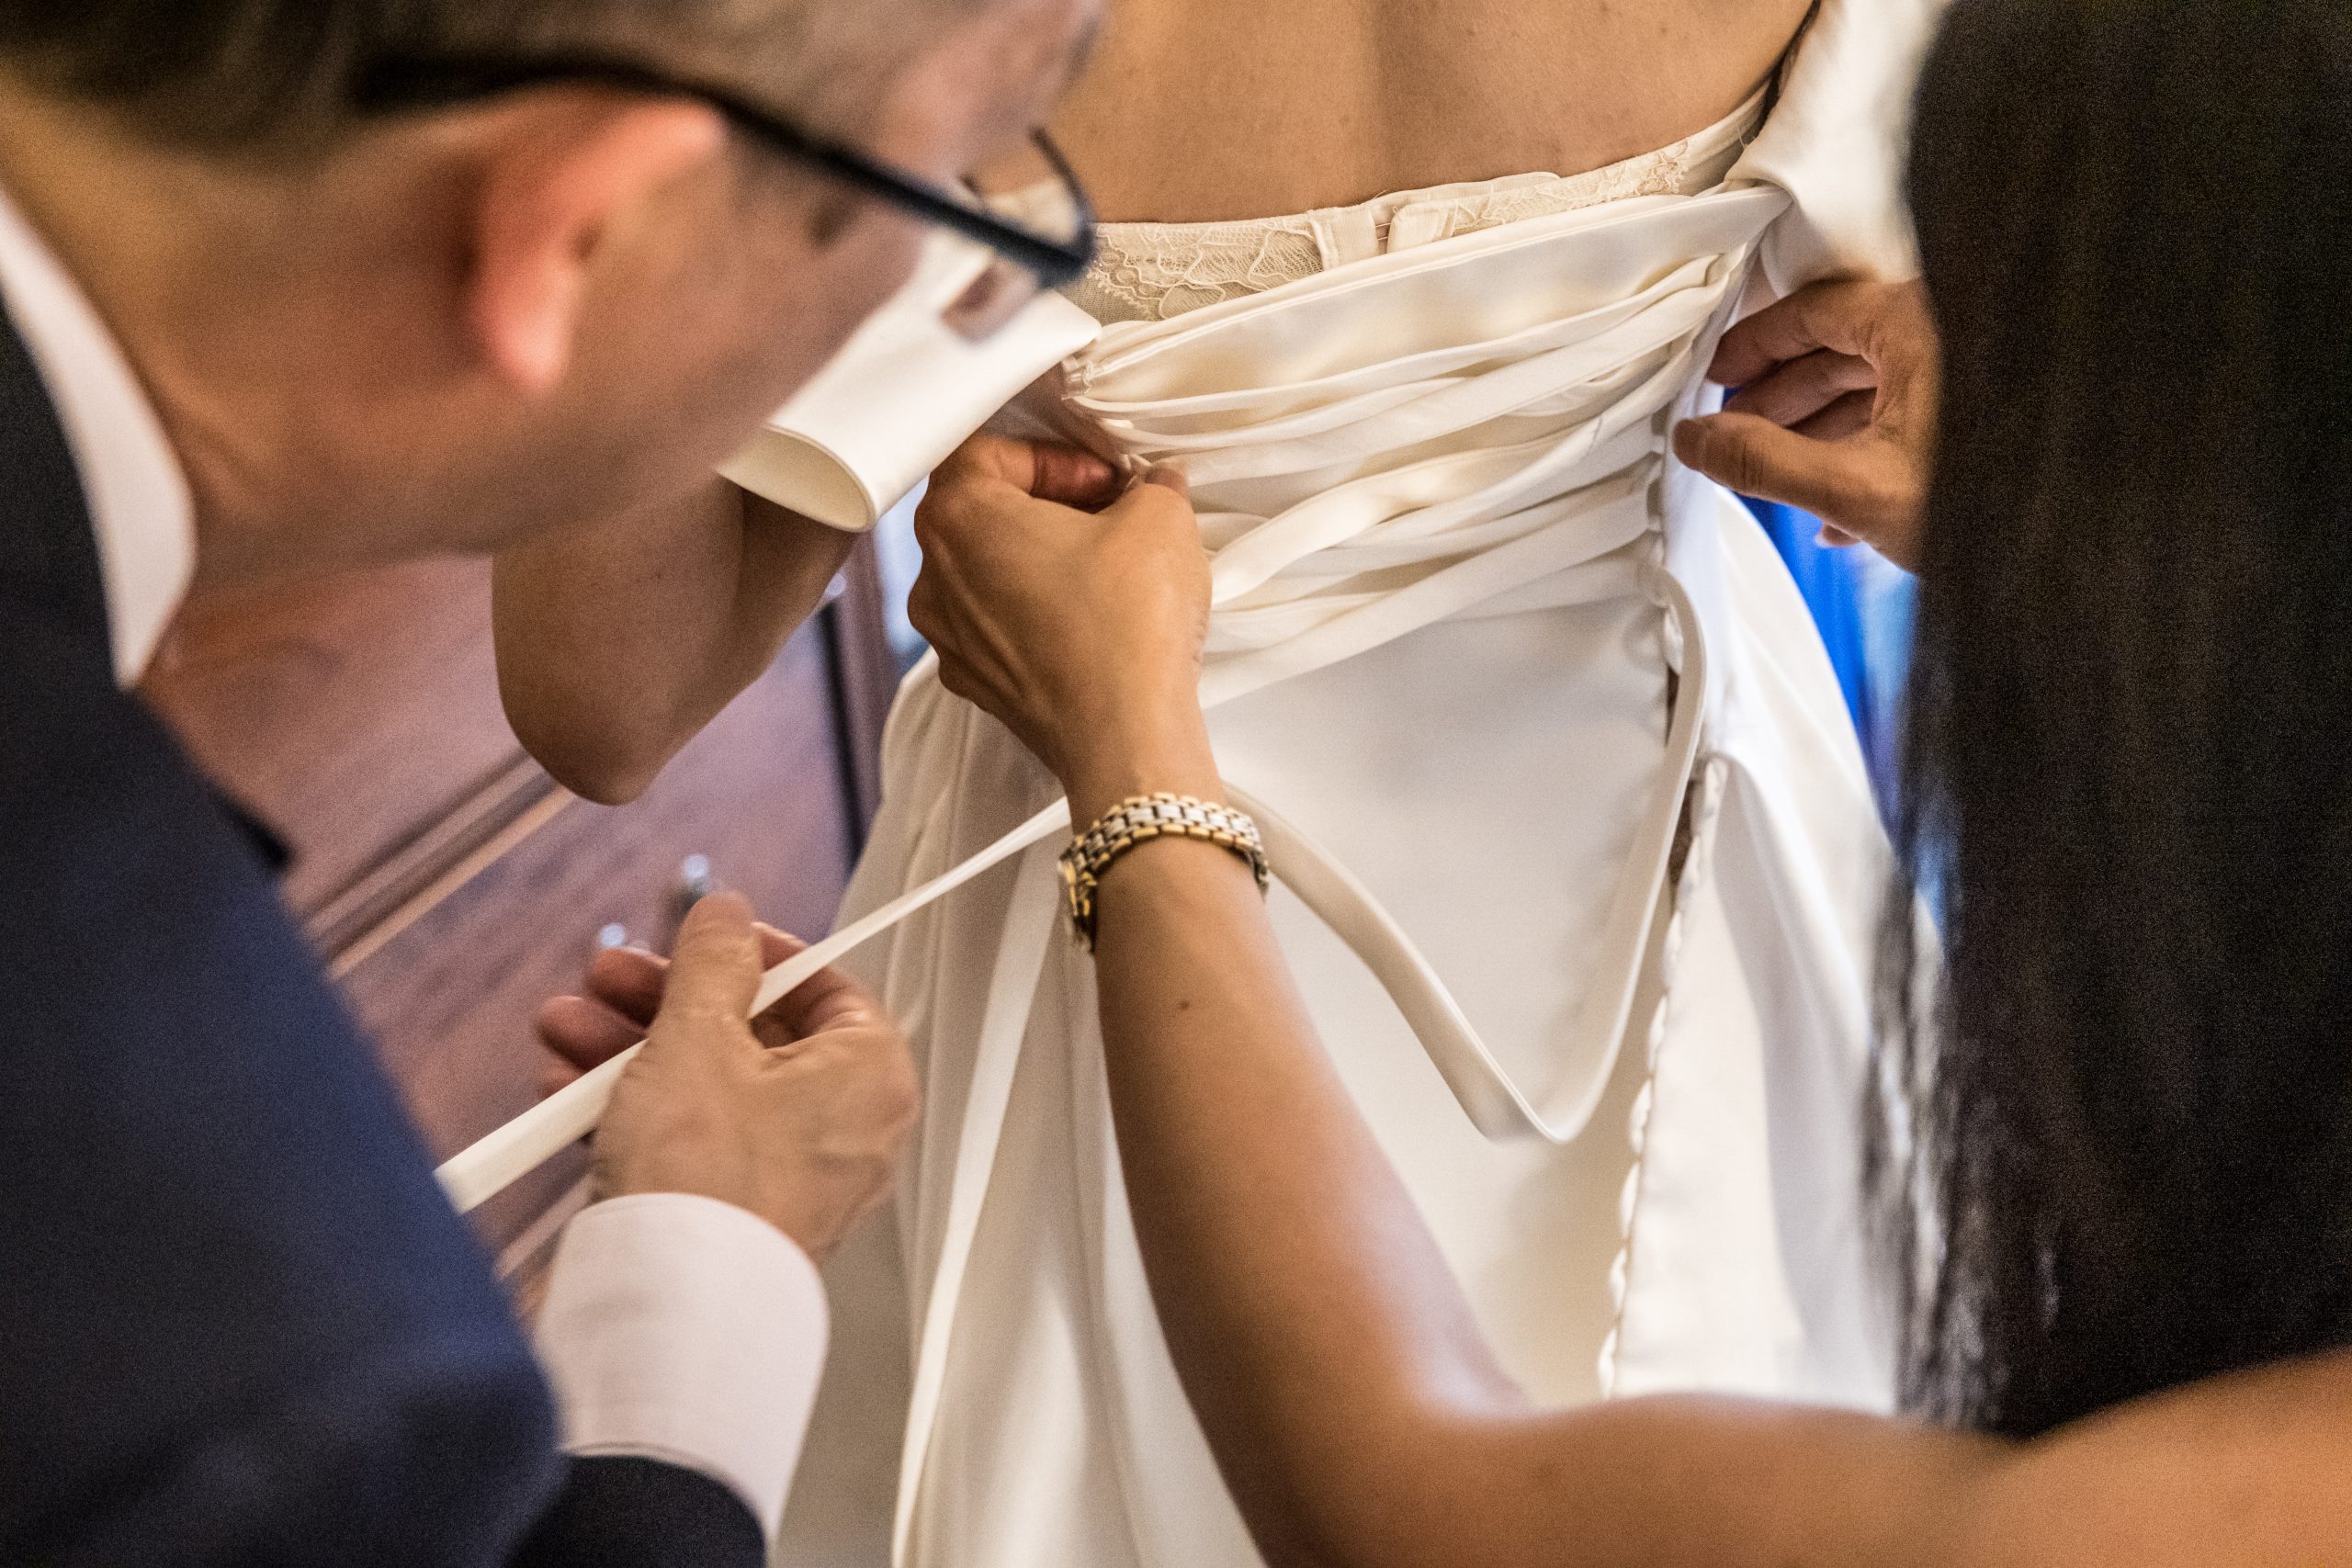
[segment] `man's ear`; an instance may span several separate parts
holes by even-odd
[[[526,394],[543,392],[560,380],[573,354],[581,305],[599,250],[641,215],[663,188],[722,154],[727,132],[720,117],[700,105],[584,100],[517,131],[513,141],[488,151],[478,200],[465,310],[475,346],[497,375]]]

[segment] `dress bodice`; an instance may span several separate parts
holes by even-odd
[[[1602,908],[1573,968],[1594,976],[1550,1042],[1546,1088],[1496,1058],[1422,953],[1325,847],[1291,829],[1277,800],[1234,795],[1265,827],[1276,872],[1378,976],[1473,1123],[1487,1135],[1569,1142],[1591,1118],[1623,1043],[1702,735],[1723,715],[1724,667],[1707,654],[1733,627],[1708,573],[1675,570],[1677,547],[1711,567],[1719,497],[1667,462],[1667,431],[1695,408],[1712,344],[1736,307],[1760,244],[1792,205],[1789,191],[1741,171],[1766,107],[1762,94],[1730,118],[1671,148],[1581,176],[1539,175],[1419,191],[1255,225],[1126,226],[1110,235],[1097,286],[1147,244],[1176,263],[1243,253],[1273,262],[1216,290],[1162,290],[1150,315],[1117,321],[1023,397],[1020,418],[1138,468],[1170,464],[1185,473],[1212,563],[1212,610],[1200,697],[1213,714],[1444,625],[1603,604],[1623,607],[1625,637],[1596,659],[1635,667],[1650,687],[1626,754],[1642,801],[1613,875],[1579,868]],[[1051,807],[990,852],[1012,854],[1063,829],[1067,815]],[[1650,723],[1677,677],[1669,723]]]
[[[1719,185],[1763,122],[1768,95],[1761,90],[1723,120],[1664,148],[1572,176],[1533,173],[1389,194],[1366,202],[1282,217],[1207,223],[1113,223],[1102,228],[1102,252],[1091,272],[1069,291],[1075,301],[1102,321],[1164,321],[1200,308],[1260,293],[1347,264],[1467,234],[1632,197],[1694,194]]]
[[[1733,501],[1668,462],[1667,431],[1694,405],[1714,329],[1750,297],[1834,274],[1904,275],[1911,248],[1896,178],[1913,66],[1943,0],[1821,0],[1760,126],[1756,109],[1685,144],[1581,175],[1529,175],[1243,225],[1116,225],[1080,297],[1105,327],[1006,419],[1191,478],[1217,597],[1204,689],[1222,767],[1283,839],[1274,919],[1310,1012],[1514,1375],[1544,1399],[1692,1388],[1841,1404],[1883,1400],[1881,1338],[1866,1318],[1853,1133],[1868,1054],[1867,958],[1886,886],[1886,852],[1835,683],[1786,575]],[[1169,1361],[1125,1198],[1091,968],[1057,932],[1055,856],[1069,829],[1051,783],[1010,734],[945,692],[929,663],[908,681],[885,742],[886,803],[845,908],[854,968],[913,1029],[926,1104],[893,1214],[898,1246],[864,1273],[905,1310],[852,1298],[839,1342],[865,1334],[870,1359],[836,1361],[871,1435],[839,1418],[811,1456],[901,1453],[897,1495],[872,1498],[900,1567],[1235,1568],[1259,1561]],[[879,1542],[808,1542],[802,1556],[879,1562]],[[858,1482],[841,1472],[804,1477],[822,1509]],[[906,1399],[875,1399],[874,1368],[906,1378]],[[1126,278],[1125,306],[1104,297],[1146,255],[1168,276]]]

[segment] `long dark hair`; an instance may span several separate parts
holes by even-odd
[[[2199,1376],[2352,1342],[2352,10],[2340,0],[1958,0],[1926,70],[1911,173],[1928,284],[1948,346],[1943,428],[1928,510],[1900,839],[1907,867],[1942,915],[1942,978],[1900,898],[1883,954],[1881,1077],[1892,1111],[1875,1119],[1871,1181],[1901,1292],[1906,1403],[1942,1420],[2019,1437]]]

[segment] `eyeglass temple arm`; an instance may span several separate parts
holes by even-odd
[[[1036,132],[1033,140],[1074,202],[1079,232],[1071,243],[1055,242],[1014,223],[972,208],[944,192],[890,170],[854,151],[795,134],[804,153],[820,153],[828,166],[847,183],[887,198],[931,221],[996,249],[1036,275],[1046,288],[1061,288],[1081,277],[1095,257],[1095,215],[1066,158],[1044,132]]]

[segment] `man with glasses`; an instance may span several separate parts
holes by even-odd
[[[509,720],[542,765],[578,795],[612,806],[636,799],[682,748],[765,670],[822,598],[854,539],[715,478],[663,504],[535,537],[500,554],[494,580],[500,677]],[[389,99],[416,101],[562,78],[690,96],[720,109],[750,140],[920,220],[960,236],[994,258],[944,313],[945,324],[965,338],[984,339],[1013,319],[1040,291],[1077,282],[1094,257],[1096,227],[1091,202],[1068,163],[1044,131],[1032,132],[1024,158],[998,165],[1036,176],[1019,205],[1045,216],[1035,228],[989,210],[968,183],[931,181],[809,134],[722,88],[591,59],[407,67],[375,85]]]
[[[759,1563],[775,1525],[824,1346],[823,1302],[810,1267],[885,1190],[912,1105],[904,1043],[846,981],[818,980],[753,1029],[742,1021],[763,963],[778,955],[739,899],[708,899],[687,922],[648,1050],[622,1085],[596,1148],[604,1200],[573,1223],[552,1277],[537,1364],[373,1062],[273,897],[266,836],[218,800],[130,691],[185,592],[433,553],[511,551],[575,531],[606,544],[666,516],[907,277],[926,232],[942,223],[999,251],[1008,265],[956,313],[973,333],[1085,263],[1084,217],[1046,234],[997,223],[956,192],[960,173],[1020,149],[1071,73],[1094,7],[1080,0],[0,0],[0,475],[12,508],[0,585],[0,934],[14,1000],[0,1089],[0,1562],[379,1563]],[[811,575],[804,540],[737,529],[735,572]]]

